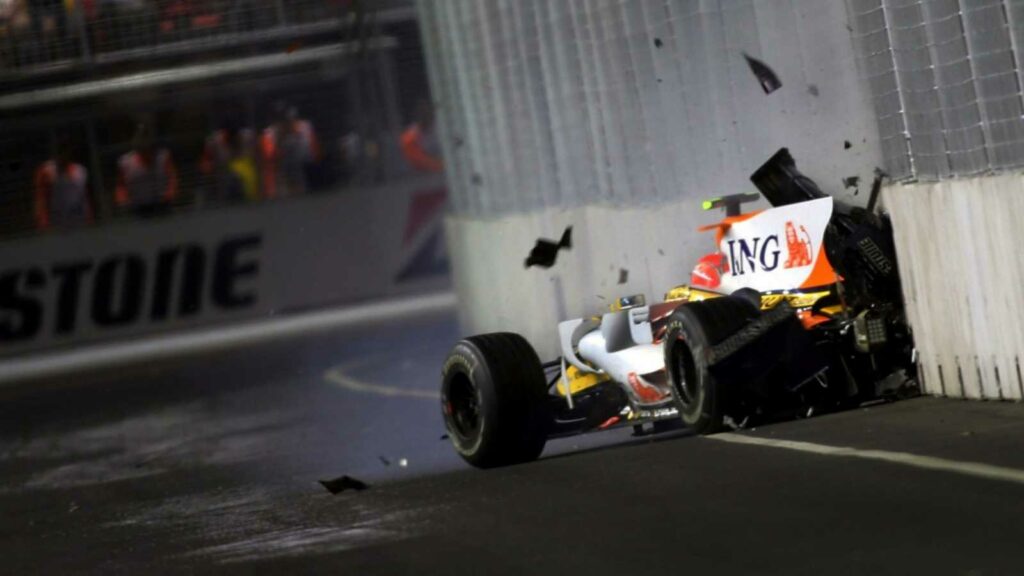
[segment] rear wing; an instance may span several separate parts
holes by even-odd
[[[787,148],[781,148],[750,177],[751,181],[774,208],[827,197],[813,181],[804,175],[796,168],[795,163]]]

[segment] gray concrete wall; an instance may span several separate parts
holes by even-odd
[[[695,229],[722,216],[699,211],[701,199],[752,190],[748,176],[779,147],[788,146],[803,170],[829,192],[859,202],[882,156],[868,88],[860,81],[844,4],[811,0],[654,1],[428,0],[419,5],[452,193],[452,212],[447,228],[465,331],[513,330],[526,334],[546,357],[555,355],[555,321],[594,312],[619,295],[641,292],[658,299],[670,286],[687,281],[695,258],[714,249],[711,237],[699,235]],[[523,261],[538,236],[556,238],[570,224],[576,227],[576,246],[552,270],[524,269]],[[766,96],[742,58],[745,52],[766,62],[781,77],[783,88]],[[861,192],[843,189],[843,177],[860,176]],[[628,281],[619,285],[620,269],[628,270]]]

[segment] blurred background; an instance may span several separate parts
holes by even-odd
[[[69,0],[63,1],[1,0],[0,9],[0,256],[6,301],[29,302],[4,308],[1,356],[238,318],[276,314],[392,295],[444,289],[448,285],[441,216],[446,195],[416,11],[411,0]],[[242,237],[253,268],[244,298],[218,298],[218,247]]]

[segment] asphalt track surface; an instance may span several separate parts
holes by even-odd
[[[3,391],[0,415],[0,572],[12,574],[307,573],[366,574],[1021,574],[1020,542],[1024,536],[1024,405],[916,399],[705,439],[680,432],[634,439],[626,429],[554,442],[537,463],[483,472],[466,468],[445,441],[435,393],[441,360],[459,333],[452,315],[435,313],[250,346],[244,349],[78,376]],[[316,481],[346,474],[370,483],[369,489],[330,495]]]

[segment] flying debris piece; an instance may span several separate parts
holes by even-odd
[[[809,84],[807,88],[808,93],[814,97],[818,97],[820,93],[819,89],[816,84]]]
[[[873,181],[868,203],[866,207],[868,212],[874,212],[878,200],[880,196],[881,188],[884,179],[889,176],[881,168],[875,167],[875,177]]]
[[[657,251],[659,255],[664,256],[665,254],[664,250],[659,248]]]
[[[391,465],[391,461],[387,458],[383,456],[378,456],[379,459],[384,466],[389,466]]]
[[[538,239],[534,247],[525,261],[525,267],[538,266],[544,268],[549,268],[555,264],[558,253],[562,248],[567,250],[572,248],[572,227],[568,226],[565,230],[561,238],[557,243],[547,239]]]
[[[628,282],[629,273],[628,269],[620,268],[619,273],[619,277],[618,282],[619,286]]]
[[[746,429],[749,420],[749,416],[745,416],[742,420],[738,422],[729,416],[727,415],[723,417],[723,425],[728,428],[732,430],[741,430]]]
[[[849,140],[844,140],[844,149],[849,149],[853,146],[852,145]]]
[[[330,480],[320,480],[319,483],[332,494],[337,494],[343,491],[348,490],[362,491],[367,489],[369,485],[359,480],[344,474],[343,476]]]
[[[654,46],[659,49],[663,47],[663,41],[659,38],[655,38],[654,41]]]
[[[843,177],[842,181],[845,188],[857,188],[859,184],[859,176],[852,176],[850,177]]]
[[[742,53],[752,71],[766,94],[769,94],[782,87],[781,81],[771,68],[759,60],[752,57],[745,53]]]
[[[449,440],[450,438],[448,434],[442,434],[440,438],[441,441]]]

